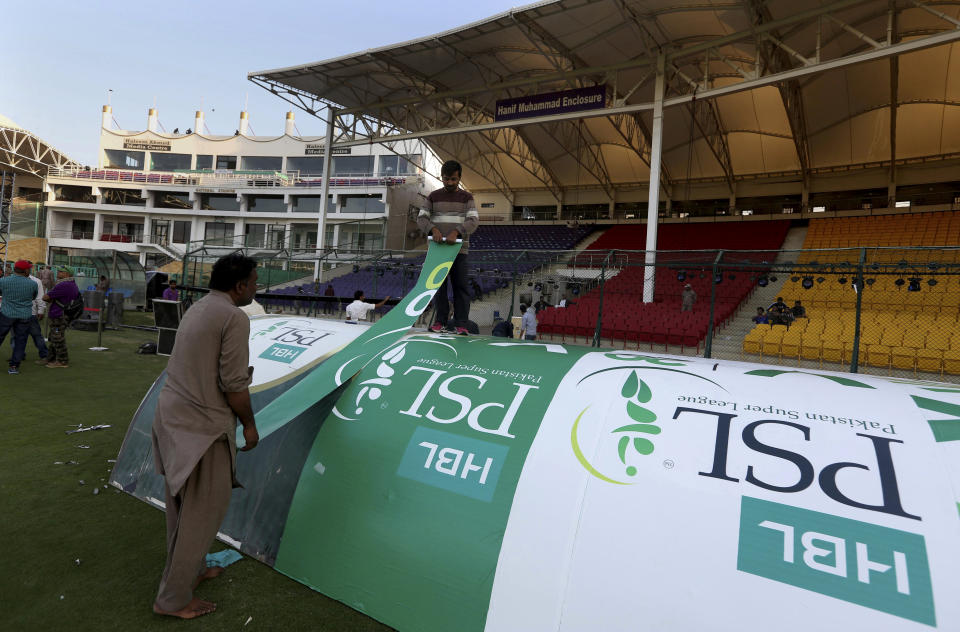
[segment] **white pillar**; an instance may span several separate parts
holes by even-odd
[[[321,201],[318,218],[317,231],[317,257],[314,268],[314,278],[318,280],[320,271],[320,253],[323,243],[324,229],[330,178],[332,169],[332,147],[337,109],[328,106],[328,118],[324,150],[323,177],[321,191]],[[336,246],[336,240],[333,245]]]
[[[654,300],[655,282],[658,215],[660,179],[660,171],[662,155],[663,108],[665,78],[665,58],[662,53],[657,59],[657,71],[655,87],[653,123],[650,162],[650,183],[649,188],[644,279],[643,302],[651,304]]]
[[[204,115],[203,111],[195,111],[195,121],[193,131],[197,134],[201,134],[203,130],[204,120]]]
[[[247,134],[249,122],[248,111],[241,111],[240,115],[239,128],[239,133],[244,136]]]
[[[295,125],[294,112],[289,110],[286,114],[285,125],[285,135],[293,137],[295,133]]]
[[[158,112],[156,108],[150,108],[148,111],[148,117],[147,130],[156,133],[158,128]]]
[[[102,108],[102,116],[101,127],[104,129],[110,129],[112,120],[112,107],[109,105],[104,105]]]
[[[103,228],[103,215],[100,213],[95,213],[94,222],[93,241],[99,241]]]

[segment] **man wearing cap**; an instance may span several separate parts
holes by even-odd
[[[32,338],[39,354],[39,358],[36,363],[44,366],[47,362],[48,349],[43,335],[40,321],[42,321],[47,310],[47,304],[42,300],[45,290],[42,281],[31,273],[28,278],[37,285],[38,291],[38,295],[32,304],[32,313],[29,325],[28,339]],[[13,338],[11,338],[11,348],[15,344]]]
[[[4,340],[8,332],[13,331],[14,350],[9,362],[8,373],[12,375],[19,374],[19,367],[24,357],[26,343],[29,334],[32,305],[38,294],[38,286],[28,278],[31,265],[27,260],[19,260],[14,264],[13,273],[0,278],[0,294],[3,300],[0,306],[0,344]]]
[[[50,304],[49,311],[50,322],[49,337],[49,348],[47,368],[68,368],[69,359],[65,336],[66,329],[69,324],[64,313],[64,308],[81,295],[80,291],[73,279],[73,271],[67,267],[61,267],[57,274],[58,283],[53,289],[43,296],[43,300]]]
[[[690,284],[686,284],[681,295],[681,311],[692,311],[695,302],[698,297]]]

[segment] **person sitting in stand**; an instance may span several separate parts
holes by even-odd
[[[777,297],[776,301],[769,306],[768,310],[774,310],[779,313],[781,310],[788,309],[788,307],[784,301],[783,297]]]
[[[802,305],[800,300],[796,300],[795,304],[791,310],[794,318],[805,318],[807,317],[805,309]]]
[[[373,310],[383,306],[390,298],[389,295],[380,302],[376,304],[364,302],[365,296],[363,290],[357,290],[354,295],[355,300],[346,307],[347,321],[354,322],[362,320],[367,320],[368,313]]]
[[[779,324],[789,327],[794,320],[793,312],[783,303],[778,307],[776,303],[768,310],[768,317],[770,324],[774,325]]]
[[[757,324],[768,324],[769,322],[767,315],[762,307],[758,307],[756,315],[752,319],[753,322]]]

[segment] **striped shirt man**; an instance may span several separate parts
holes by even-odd
[[[445,187],[429,193],[417,219],[418,227],[426,234],[430,234],[435,227],[444,235],[448,235],[452,230],[456,229],[462,240],[461,253],[466,253],[469,249],[469,235],[477,229],[479,222],[479,216],[473,196],[468,192],[460,189],[450,192]]]
[[[38,286],[28,277],[16,273],[0,278],[0,294],[2,294],[2,304],[0,304],[0,313],[11,319],[18,319],[29,320],[33,314],[33,302],[37,298]]]

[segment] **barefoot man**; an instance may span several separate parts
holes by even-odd
[[[204,560],[227,510],[232,490],[237,485],[235,477],[236,448],[235,441],[237,418],[242,425],[245,444],[240,451],[251,450],[259,441],[248,389],[253,369],[248,366],[249,319],[239,308],[252,302],[256,289],[257,274],[255,261],[238,253],[220,258],[213,266],[209,285],[211,292],[191,307],[183,318],[167,368],[166,382],[160,394],[152,431],[154,458],[157,471],[165,477],[166,498],[167,559],[153,608],[156,613],[189,619],[213,612],[216,604],[194,596],[193,590],[200,581],[216,577],[223,568],[206,568]]]

